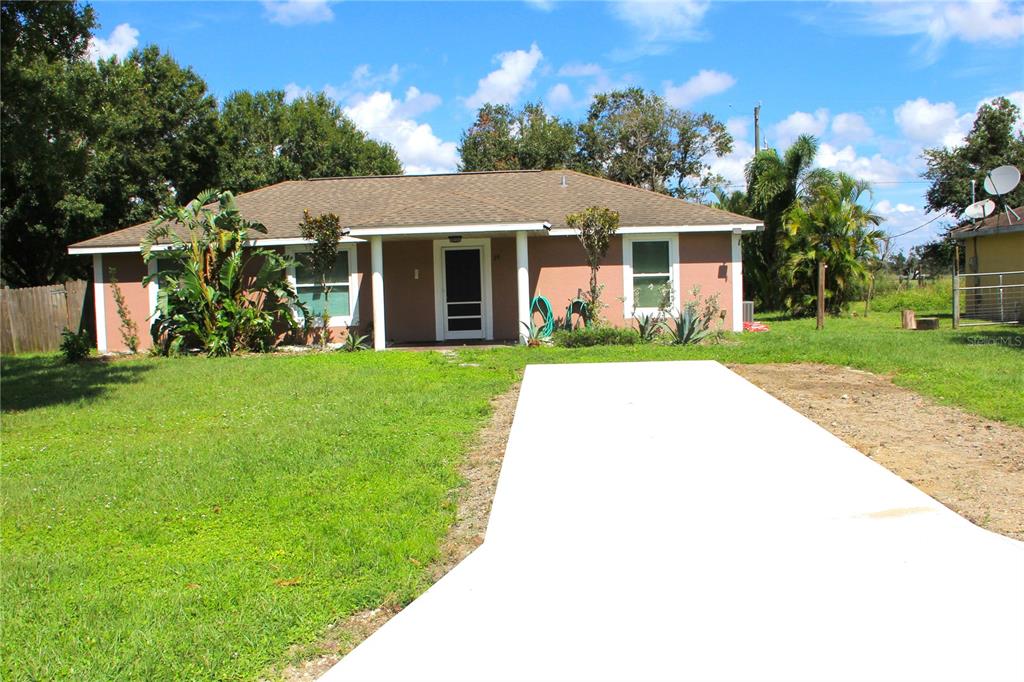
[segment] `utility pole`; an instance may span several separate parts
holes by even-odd
[[[760,133],[759,116],[761,107],[760,103],[754,107],[754,149],[755,157],[760,149]]]

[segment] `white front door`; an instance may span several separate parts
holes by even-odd
[[[479,246],[445,246],[441,248],[443,275],[442,280],[442,306],[444,339],[485,339],[485,322],[483,248]]]

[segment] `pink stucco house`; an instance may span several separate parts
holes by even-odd
[[[337,213],[348,229],[340,251],[330,295],[331,325],[343,334],[350,328],[372,329],[375,349],[404,344],[466,340],[514,340],[520,337],[534,295],[546,295],[557,311],[587,285],[589,273],[580,243],[565,221],[566,215],[595,205],[620,212],[620,228],[599,273],[604,287],[605,317],[615,325],[625,325],[652,306],[650,285],[671,284],[675,301],[685,300],[690,287],[699,283],[703,295],[718,294],[726,329],[741,331],[742,278],[740,236],[761,226],[757,220],[577,172],[556,170],[341,178],[287,181],[237,196],[242,215],[267,226],[257,243],[295,254],[307,247],[298,234],[303,211]],[[144,223],[73,244],[68,252],[92,256],[98,349],[102,351],[122,351],[108,272],[115,267],[119,285],[141,330],[146,330],[157,301],[156,285],[142,286],[142,278],[159,266],[159,258],[144,264],[138,246],[152,223]],[[300,296],[317,312],[321,295],[310,277],[300,268],[291,273]]]

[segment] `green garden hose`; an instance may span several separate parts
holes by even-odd
[[[589,327],[591,323],[589,315],[589,308],[586,301],[581,298],[575,298],[570,300],[569,306],[567,308],[564,320],[565,329],[569,330],[573,330],[572,317],[574,313],[578,314],[583,321],[585,327]]]
[[[541,313],[544,323],[540,330],[543,337],[548,337],[554,332],[554,319],[552,306],[546,297],[538,295],[532,300],[531,307],[531,325],[534,314]]]

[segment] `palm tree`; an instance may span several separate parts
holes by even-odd
[[[745,192],[738,190],[729,193],[722,187],[716,187],[711,191],[719,208],[740,215],[748,216],[752,213],[749,198]]]
[[[790,311],[801,315],[814,307],[818,262],[826,263],[826,309],[833,314],[840,312],[853,290],[853,284],[864,282],[868,276],[868,259],[878,254],[880,241],[887,235],[877,228],[883,219],[860,202],[870,195],[870,184],[855,179],[846,174],[821,171],[807,184],[805,197],[795,203],[786,216],[783,248],[787,255],[782,269],[785,287],[785,302]]]
[[[747,295],[758,299],[761,306],[770,309],[776,309],[783,303],[782,288],[779,266],[784,259],[781,250],[785,216],[797,200],[823,171],[811,169],[818,147],[816,138],[803,134],[780,156],[776,149],[760,150],[746,167],[747,193],[752,215],[764,221],[764,231],[745,237],[743,258],[745,279],[749,285]]]

